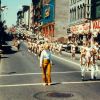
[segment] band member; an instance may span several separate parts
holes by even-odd
[[[92,46],[91,53],[91,79],[96,79],[98,71],[98,67],[97,63],[98,57],[97,56],[98,52],[95,46],[93,48]]]
[[[44,48],[43,49],[43,44],[41,44],[43,43],[39,44],[38,53],[38,57],[40,57],[41,53],[42,52]]]
[[[90,55],[91,51],[91,48],[89,44],[87,44],[86,51],[86,55],[87,67],[87,72],[90,68],[90,64],[91,54]]]
[[[71,46],[71,47],[72,59],[75,59],[75,51],[76,53],[75,48],[75,44],[74,42]]]
[[[20,42],[21,41],[17,40],[17,46],[19,52],[20,46]]]
[[[44,87],[46,85],[51,85],[51,52],[49,50],[49,44],[45,43],[47,44],[44,44],[44,49],[41,53],[40,60],[40,67],[42,67],[42,74],[43,80],[44,84],[43,82]]]
[[[81,51],[80,63],[81,71],[81,75],[82,81],[84,81],[86,70],[86,50],[83,46],[83,49]]]
[[[58,49],[59,54],[62,54],[62,44],[57,45],[59,46]]]
[[[31,46],[31,42],[29,38],[28,43],[28,51],[31,52],[30,50]]]

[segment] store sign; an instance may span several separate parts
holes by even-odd
[[[46,10],[45,8],[45,17],[49,17],[50,15],[50,8],[49,6]]]
[[[43,24],[45,24],[49,23],[54,22],[55,12],[55,0],[42,0],[43,2],[42,15],[43,20],[42,18],[43,21]]]
[[[88,33],[89,31],[94,32],[96,32],[96,34],[99,30],[100,32],[100,18],[99,20],[95,20],[88,23],[84,23],[84,24],[77,25],[70,27],[71,32],[76,34],[79,33],[83,33],[81,32]]]
[[[92,21],[92,28],[95,29],[100,29],[100,20],[94,20],[96,21]]]
[[[71,32],[77,34],[77,33],[88,32],[90,28],[90,23],[86,23],[84,24],[76,25],[71,27]]]

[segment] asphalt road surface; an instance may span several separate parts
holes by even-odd
[[[81,81],[80,68],[78,63],[76,62],[74,62],[68,57],[57,55],[52,55],[53,62],[52,69],[52,85],[50,86],[43,86],[42,83],[42,72],[40,67],[39,66],[39,61],[38,57],[31,53],[27,51],[27,46],[23,41],[21,44],[20,51],[18,52],[15,47],[8,49],[10,47],[7,47],[7,49],[2,58],[0,62],[0,100],[100,100],[100,74],[98,74],[97,80],[90,80],[90,72],[87,72],[86,75],[86,81]]]

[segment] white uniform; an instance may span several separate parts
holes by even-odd
[[[71,45],[71,52],[74,53],[75,53],[75,45]]]
[[[91,63],[92,61],[91,68],[91,79],[92,79],[96,78],[99,70],[98,71],[97,58],[98,48],[94,46],[94,47],[91,48],[94,49],[95,49],[96,54],[91,57]]]
[[[62,45],[62,44],[59,44],[58,46],[58,50],[61,55]]]
[[[82,61],[81,68],[81,75],[83,79],[85,77],[86,69],[86,59],[87,58],[83,57],[79,60]]]
[[[91,53],[91,48],[87,47],[86,50],[86,60],[89,61],[89,59],[91,56],[90,51]]]
[[[87,69],[86,64],[86,47],[84,45],[81,49],[81,55],[80,62],[81,74],[82,80],[84,80],[85,75],[86,71],[86,67]]]

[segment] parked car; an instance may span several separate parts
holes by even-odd
[[[0,58],[1,60],[2,52],[3,52],[0,48]]]
[[[71,53],[71,47],[72,43],[67,43],[69,44],[63,44],[62,51],[65,51]],[[76,46],[75,49],[76,53],[80,53],[81,47],[82,46]]]
[[[66,51],[67,53],[67,44],[63,44],[62,47],[62,51]]]

